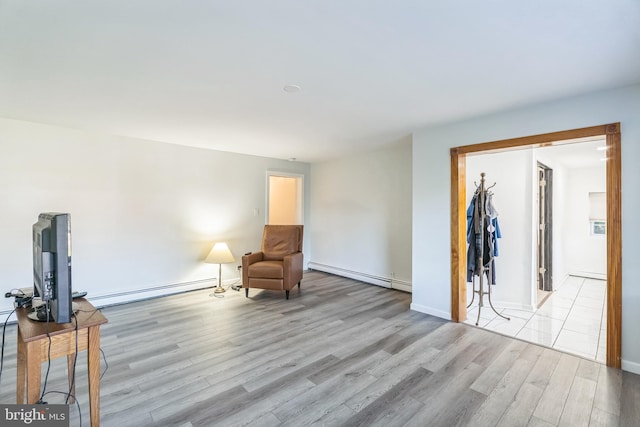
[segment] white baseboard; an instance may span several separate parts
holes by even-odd
[[[87,295],[86,299],[93,304],[97,308],[128,303],[186,292],[215,287],[217,284],[217,278],[208,278],[194,281],[160,286],[117,293],[100,295]],[[14,309],[0,310],[0,323],[4,323]],[[230,286],[242,282],[238,279],[223,280],[223,286]],[[15,323],[17,319],[13,316],[8,323]]]
[[[309,262],[307,265],[307,269],[320,271],[336,275],[353,279],[367,283],[387,288],[390,288],[411,293],[412,286],[411,282],[393,278],[379,276],[328,265],[314,262]]]
[[[628,361],[627,361],[623,359],[621,361],[621,366],[622,370],[630,372],[636,374],[640,375],[640,363]]]
[[[448,312],[436,309],[419,304],[411,303],[410,308],[411,310],[426,314],[432,315],[447,320],[451,320],[451,314]]]
[[[527,304],[517,303],[506,301],[496,300],[492,298],[492,303],[494,307],[501,309],[507,309],[520,310],[534,313],[536,309],[533,305]],[[473,301],[476,305],[479,298],[478,294],[472,295],[471,290],[468,287],[467,294],[467,303],[471,303],[472,297],[473,295],[474,299]],[[490,308],[489,300],[486,294],[483,299],[483,305]]]
[[[520,310],[534,313],[537,309],[531,305],[522,304],[503,301],[492,301],[494,307],[504,309],[509,309]],[[488,306],[488,300],[485,298],[484,302],[485,306]]]
[[[595,279],[600,280],[606,280],[607,278],[606,274],[594,272],[574,271],[573,271],[568,274],[571,276],[575,276],[579,277]]]
[[[217,283],[217,279],[213,278],[209,278],[188,282],[166,285],[111,294],[107,294],[94,296],[90,294],[86,297],[93,305],[99,308],[113,305],[117,305],[126,303],[175,294],[202,289],[215,287]],[[224,280],[222,284],[226,284]]]

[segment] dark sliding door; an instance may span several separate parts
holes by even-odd
[[[552,276],[552,174],[552,170],[538,161],[538,240],[537,244],[538,260],[538,289],[544,291],[553,291]]]

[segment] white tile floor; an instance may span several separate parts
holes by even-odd
[[[494,313],[485,297],[485,304],[480,313],[479,327],[487,329],[518,338],[605,363],[606,359],[606,281],[573,276],[569,276],[547,299],[536,312],[495,307],[500,314],[510,317],[511,321],[504,319]],[[475,302],[468,310],[467,323],[475,325],[478,311],[477,296]]]

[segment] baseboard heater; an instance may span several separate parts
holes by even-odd
[[[309,262],[306,267],[311,270],[315,270],[324,272],[361,281],[367,283],[379,286],[403,291],[407,292],[411,292],[412,288],[411,282],[388,277],[379,276],[347,269],[328,265],[314,262]]]
[[[192,281],[158,286],[108,294],[95,296],[90,294],[86,297],[97,307],[103,307],[115,305],[176,294],[192,291],[215,287],[217,281],[214,277]]]
[[[94,295],[90,293],[86,296],[95,307],[100,308],[118,305],[182,293],[192,291],[216,287],[217,278],[207,278],[193,281],[163,285],[159,286],[101,295]],[[0,311],[0,322],[4,322],[9,315],[13,313],[13,308]],[[227,284],[223,279],[223,285],[228,285],[238,283],[237,279],[227,280]],[[10,323],[15,323],[15,318],[7,322]]]

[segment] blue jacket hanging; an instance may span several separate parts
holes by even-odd
[[[467,210],[467,241],[468,245],[467,258],[467,282],[471,282],[474,275],[479,276],[491,264],[491,273],[490,278],[487,270],[487,278],[492,285],[496,285],[495,262],[494,257],[498,255],[497,238],[502,237],[497,218],[497,212],[494,207],[490,196],[485,195],[485,204],[483,207],[479,202],[478,191],[472,198],[471,202]],[[482,265],[478,265],[478,254],[482,253]],[[483,213],[485,222],[481,224]]]

